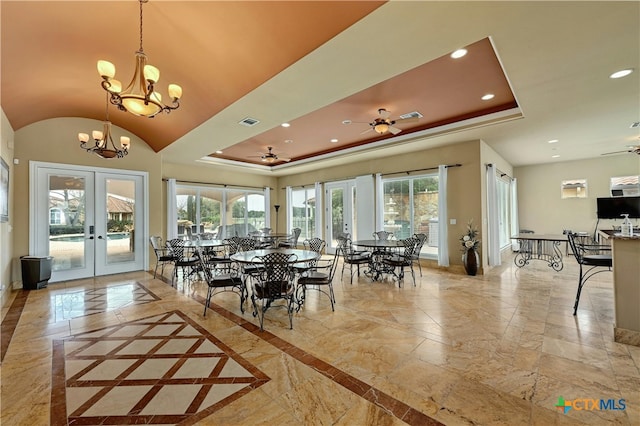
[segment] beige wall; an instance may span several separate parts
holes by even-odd
[[[29,161],[35,161],[95,167],[143,171],[148,173],[149,195],[149,234],[157,234],[161,232],[163,214],[164,208],[162,195],[162,170],[161,155],[154,152],[140,139],[115,126],[112,130],[116,141],[125,134],[131,137],[131,149],[129,155],[121,159],[104,160],[79,148],[77,132],[91,133],[93,129],[102,130],[102,122],[84,118],[59,118],[38,122],[21,129],[15,133],[15,156],[21,163],[14,167],[14,178],[13,183],[16,196],[14,206],[15,218],[13,222],[14,231],[13,250],[13,257],[18,257],[29,253]],[[14,280],[21,275],[14,270]],[[149,260],[155,262],[152,254]]]
[[[372,160],[358,162],[280,178],[278,184],[278,198],[286,212],[284,189],[287,186],[311,185],[315,182],[333,181],[378,173],[385,174],[425,168],[436,167],[441,164],[461,164],[462,167],[449,168],[448,173],[448,199],[449,217],[456,220],[457,224],[448,226],[450,263],[453,270],[460,270],[462,265],[460,247],[458,239],[465,231],[467,222],[472,219],[479,224],[482,220],[481,196],[483,175],[480,168],[481,141],[469,141],[447,146]],[[286,225],[284,215],[280,215],[279,227],[283,228]]]
[[[578,161],[560,162],[549,164],[519,167],[514,168],[515,176],[518,180],[519,216],[519,228],[533,229],[536,233],[562,233],[563,229],[593,233],[597,222],[596,209],[596,198],[610,196],[610,176],[640,175],[640,156],[628,153]],[[561,199],[561,181],[572,179],[587,179],[587,199]],[[599,229],[610,229],[614,221],[604,220],[599,222]]]
[[[464,232],[467,221],[473,219],[481,230],[482,248],[482,263],[486,269],[486,178],[485,165],[494,162],[501,171],[518,178],[520,227],[547,233],[556,233],[569,226],[573,229],[591,231],[595,225],[595,198],[608,195],[608,177],[640,173],[640,157],[630,154],[579,161],[513,168],[498,154],[482,141],[471,141],[378,159],[358,162],[279,178],[206,165],[198,166],[172,163],[162,158],[162,153],[154,153],[143,141],[132,135],[132,151],[126,158],[115,160],[104,160],[87,153],[79,148],[76,135],[80,131],[88,132],[101,126],[100,121],[77,118],[65,118],[46,120],[26,127],[14,133],[3,113],[2,118],[2,140],[0,154],[11,167],[12,194],[21,194],[11,199],[10,223],[0,224],[0,270],[4,286],[17,276],[15,269],[20,264],[11,260],[28,252],[28,225],[29,161],[37,161],[144,171],[149,173],[149,233],[166,236],[166,187],[162,179],[175,178],[179,181],[188,181],[239,186],[272,188],[272,204],[280,203],[286,211],[284,186],[310,185],[317,181],[325,182],[378,173],[386,174],[458,163],[463,166],[449,169],[448,202],[450,219],[456,219],[456,224],[449,224],[449,256],[452,270],[461,270],[461,253],[458,239]],[[574,178],[587,178],[590,196],[585,200],[560,200],[560,181]],[[278,226],[283,229],[286,224],[286,215],[280,214]],[[116,127],[113,131],[117,137],[126,132]],[[9,141],[14,141],[15,150],[9,151]],[[19,166],[11,164],[14,157],[20,160]],[[275,217],[272,213],[272,226],[275,227]],[[150,254],[150,264],[156,261]]]
[[[0,111],[0,156],[9,167],[10,171],[9,182],[10,186],[9,191],[9,222],[4,222],[0,223],[0,305],[3,306],[11,288],[11,260],[13,256],[13,249],[12,245],[14,232],[13,233],[12,225],[15,218],[15,212],[13,199],[15,178],[13,174],[14,138],[14,132],[3,111]]]

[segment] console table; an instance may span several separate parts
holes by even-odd
[[[548,266],[557,271],[563,270],[563,259],[561,247],[561,243],[566,243],[568,240],[566,235],[539,234],[529,233],[522,233],[510,239],[518,240],[520,248],[514,259],[514,263],[520,268],[528,265],[531,260],[542,260],[547,262]]]

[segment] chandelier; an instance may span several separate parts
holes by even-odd
[[[106,119],[103,124],[103,131],[96,130],[92,131],[93,145],[89,144],[89,135],[86,133],[79,133],[78,138],[80,142],[80,147],[84,149],[88,152],[93,153],[102,158],[108,159],[116,157],[121,158],[128,154],[130,146],[130,138],[125,136],[121,136],[120,141],[121,148],[116,147],[111,134],[111,123],[109,120],[109,114],[108,110],[109,106],[109,96],[107,93],[106,106]]]
[[[168,91],[171,101],[171,105],[163,105],[161,94],[154,90],[154,86],[159,80],[160,72],[156,67],[147,64],[147,57],[143,50],[143,24],[142,5],[149,0],[139,0],[140,8],[140,45],[139,50],[135,52],[136,62],[134,75],[127,87],[122,90],[122,83],[114,78],[116,70],[113,64],[104,60],[99,60],[97,64],[98,71],[102,78],[101,86],[110,94],[110,102],[118,107],[121,111],[126,111],[138,116],[143,116],[151,118],[163,111],[168,113],[180,107],[179,100],[182,95],[182,88],[175,84],[169,84]]]

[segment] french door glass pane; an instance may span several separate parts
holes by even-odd
[[[78,177],[49,175],[49,207],[50,211],[49,238],[49,253],[53,258],[52,271],[85,268],[85,205],[86,183],[85,179]]]
[[[344,232],[344,192],[342,188],[336,188],[329,191],[331,203],[331,238],[335,245],[337,235]]]
[[[133,236],[135,232],[133,225],[135,222],[135,190],[136,188],[134,180],[127,180],[107,179],[106,183],[107,227],[107,264],[111,264],[125,262],[130,262],[135,260],[134,241]]]

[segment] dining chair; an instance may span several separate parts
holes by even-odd
[[[419,240],[413,237],[409,237],[400,241],[405,250],[390,255],[383,258],[382,261],[384,265],[388,266],[388,270],[397,278],[399,287],[404,279],[404,271],[406,267],[410,268],[413,280],[414,286],[416,285],[414,269],[413,268],[414,256],[416,252],[416,248],[419,244]]]
[[[161,266],[161,277],[164,273],[164,266],[167,264],[173,264],[174,258],[172,254],[170,249],[163,242],[162,237],[158,236],[150,236],[149,239],[156,257],[156,264],[154,270],[154,278],[156,278],[157,272],[158,267]]]
[[[323,252],[326,246],[326,241],[317,237],[309,239],[305,239],[303,242],[303,249],[309,251],[313,251],[322,255]],[[293,265],[297,273],[301,274],[308,270],[312,269],[317,263],[317,259],[309,262],[299,262]]]
[[[422,274],[420,258],[420,254],[424,245],[428,238],[427,234],[425,233],[417,233],[412,236],[418,240],[418,243],[415,249],[414,255],[412,256],[414,263],[417,263],[419,268],[420,275],[422,278]]]
[[[218,268],[218,262],[214,257],[200,256],[201,268],[205,281],[208,286],[203,316],[206,316],[206,312],[210,305],[211,298],[216,294],[224,292],[232,292],[240,295],[240,310],[244,314],[244,303],[248,298],[248,293],[242,276],[239,270],[237,263],[232,262],[226,270],[222,271]]]
[[[375,231],[377,232],[373,232],[373,237],[379,240],[383,241],[390,240],[394,238],[394,236],[393,232],[383,231]]]
[[[569,231],[567,234],[569,245],[574,256],[579,265],[579,276],[577,292],[574,305],[573,315],[576,315],[582,289],[587,280],[599,273],[612,270],[613,262],[611,251],[611,246],[591,244],[582,244],[577,241],[577,234]]]
[[[316,290],[328,296],[331,303],[331,308],[333,312],[336,301],[333,286],[333,281],[337,267],[339,255],[339,251],[337,249],[331,261],[326,262],[318,261],[312,268],[302,273],[297,281],[299,290],[302,294],[298,298],[298,310],[303,304],[306,297],[306,290],[311,289]]]
[[[260,325],[260,331],[264,330],[264,317],[267,310],[272,306],[274,302],[281,300],[285,302],[289,318],[290,328],[293,329],[293,313],[295,301],[295,271],[292,266],[296,262],[297,258],[296,254],[291,254],[275,251],[262,256],[256,256],[256,263],[261,265],[258,269],[252,287],[251,299],[253,308],[253,316],[258,317]]]
[[[371,258],[371,253],[367,251],[356,251],[353,247],[351,239],[348,238],[344,239],[338,239],[338,244],[336,251],[341,252],[343,264],[341,275],[341,279],[343,277],[345,266],[349,264],[350,272],[350,282],[352,285],[355,265],[357,268],[357,273],[360,277],[360,265],[364,264],[369,265]]]
[[[279,248],[294,248],[294,250],[297,246],[299,237],[301,233],[301,228],[293,228],[291,232],[291,237],[288,238],[279,242],[278,245]]]
[[[191,276],[199,269],[200,261],[196,252],[192,252],[189,250],[185,249],[185,240],[179,238],[175,238],[168,241],[168,247],[170,248],[174,261],[174,273],[172,277],[172,288],[178,277],[178,269],[182,269],[183,279],[189,282]]]

